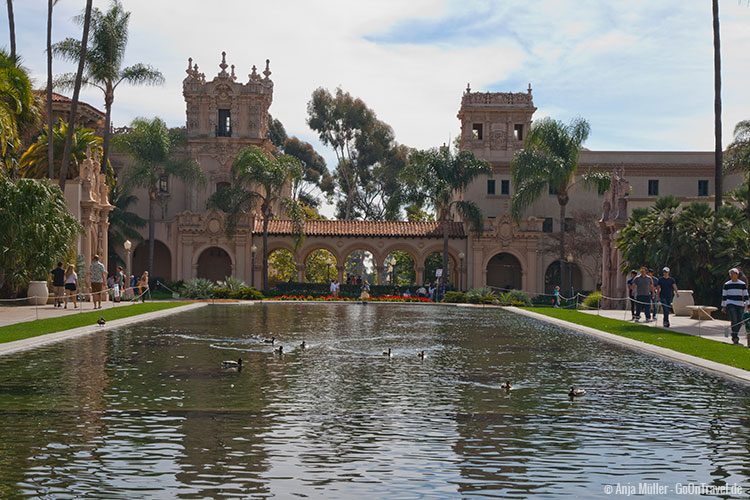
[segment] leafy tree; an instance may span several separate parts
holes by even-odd
[[[68,127],[66,122],[60,119],[54,129],[52,143],[57,160],[54,164],[52,169],[49,168],[48,141],[47,130],[43,130],[35,142],[24,152],[19,161],[19,168],[23,177],[34,178],[40,178],[49,177],[50,169],[53,176],[59,176],[61,171],[62,155]],[[102,147],[102,139],[95,135],[95,130],[76,125],[74,130],[71,151],[71,162],[74,168],[68,169],[67,174],[69,180],[78,176],[80,163],[86,159],[89,151],[101,157]]]
[[[399,214],[399,184],[395,180],[405,155],[392,149],[397,148],[391,127],[378,119],[375,113],[361,100],[338,88],[334,96],[325,88],[317,88],[307,106],[308,117],[307,122],[311,129],[318,133],[320,140],[333,149],[338,162],[332,177],[337,189],[337,217],[343,219],[365,218],[371,220],[397,219]]]
[[[740,194],[744,195],[742,200],[745,205],[745,211],[750,219],[750,120],[743,120],[736,124],[734,131],[734,137],[732,142],[727,148],[725,160],[725,167],[728,172],[741,172],[746,178],[746,185]]]
[[[251,146],[240,150],[232,165],[232,185],[213,194],[208,201],[208,207],[219,209],[226,213],[226,229],[229,236],[233,235],[240,217],[259,204],[263,227],[262,259],[263,275],[263,289],[268,290],[268,225],[274,215],[273,210],[276,205],[283,205],[296,224],[298,234],[302,233],[302,219],[298,211],[299,207],[294,200],[286,195],[285,190],[302,178],[303,172],[300,161],[289,155],[272,156],[256,146]]]
[[[301,163],[303,168],[303,176],[293,189],[295,198],[314,209],[320,208],[319,191],[329,197],[333,194],[334,185],[333,180],[327,168],[325,160],[322,156],[318,154],[310,143],[301,140],[296,137],[289,137],[284,141],[283,152],[298,159]]]
[[[0,151],[6,171],[13,173],[15,169],[15,163],[21,144],[21,139],[31,130],[36,128],[39,115],[39,104],[34,94],[31,80],[26,69],[21,66],[16,58],[11,56],[4,51],[0,49]]]
[[[163,178],[177,178],[189,185],[204,182],[205,176],[199,165],[193,160],[177,154],[177,150],[180,144],[176,142],[176,136],[171,134],[165,123],[159,118],[148,119],[138,118],[131,123],[130,130],[116,137],[115,146],[132,157],[133,163],[121,173],[124,184],[122,188],[129,190],[133,187],[140,187],[147,190],[149,199],[148,237],[149,245],[148,270],[152,275],[154,252],[156,213],[157,205],[164,201],[159,189],[159,181]]]
[[[305,262],[305,281],[311,283],[328,283],[332,280],[337,278],[338,274],[336,266],[336,259],[330,252],[324,249],[316,249],[307,258]]]
[[[31,280],[38,279],[46,279],[47,274],[57,260],[64,258],[75,237],[82,229],[74,216],[69,212],[61,191],[47,181],[40,181],[29,179],[20,179],[16,181],[0,178],[0,287],[12,294]]]
[[[470,183],[480,176],[491,174],[492,169],[488,162],[477,159],[470,151],[461,151],[454,153],[448,146],[413,152],[399,179],[405,184],[405,199],[419,206],[432,209],[436,215],[436,220],[442,223],[443,243],[442,267],[447,274],[449,259],[448,249],[449,237],[449,222],[453,221],[455,212],[465,221],[469,223],[472,230],[481,233],[483,226],[483,216],[477,204],[471,201],[463,200],[459,196]],[[446,280],[444,275],[440,281]]]
[[[390,258],[392,259],[393,265],[390,271],[391,284],[399,286],[408,286],[416,283],[415,261],[409,253],[402,251],[393,251],[386,258],[386,263],[388,263]]]
[[[125,241],[130,240],[137,243],[143,239],[138,229],[144,227],[148,221],[142,218],[135,213],[130,211],[130,207],[134,205],[138,202],[138,197],[125,191],[121,183],[116,183],[110,192],[110,202],[114,208],[109,214],[108,249],[109,262],[110,266],[115,265],[126,265],[119,256],[118,250],[122,249]]]
[[[425,210],[420,206],[416,204],[412,203],[405,207],[406,217],[407,221],[414,222],[433,221],[434,217],[432,214]]]
[[[81,84],[98,88],[104,93],[105,115],[102,170],[103,172],[109,160],[111,132],[111,115],[116,89],[122,82],[134,85],[158,85],[164,82],[163,74],[149,65],[139,63],[123,68],[123,62],[128,39],[128,29],[130,12],[125,11],[119,0],[112,0],[110,8],[106,13],[97,9],[93,10],[91,16],[92,33],[91,42],[84,54],[85,62],[85,72]],[[81,42],[72,38],[68,38],[54,45],[53,52],[67,60],[77,61],[82,55]],[[58,78],[56,84],[63,88],[73,88],[76,82],[76,76],[72,74],[64,74]]]
[[[278,149],[282,150],[286,141],[288,137],[287,133],[283,124],[280,120],[273,118],[269,113],[268,118],[268,134],[269,138],[274,146]]]
[[[559,206],[559,255],[561,282],[561,290],[569,289],[562,283],[566,274],[562,268],[566,253],[566,208],[569,201],[571,188],[578,183],[576,179],[579,155],[582,145],[589,136],[591,126],[583,119],[575,119],[568,125],[550,118],[545,118],[533,124],[525,141],[524,148],[516,153],[511,162],[511,181],[515,187],[511,200],[511,214],[518,221],[524,212],[547,191],[556,195]],[[602,173],[589,172],[581,176],[585,186],[595,187],[601,195],[608,187],[609,177]]]
[[[294,282],[297,278],[297,267],[293,253],[286,249],[280,249],[272,252],[269,256],[269,284],[274,285],[286,282]]]

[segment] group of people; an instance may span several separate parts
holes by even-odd
[[[117,266],[115,274],[109,276],[98,255],[94,255],[89,268],[89,277],[91,288],[91,295],[94,309],[101,309],[104,293],[110,292],[113,300],[118,302],[123,298],[132,298],[135,289],[138,293],[138,297],[145,301],[145,293],[149,288],[149,274],[146,270],[138,280],[133,274],[128,281],[121,265]],[[73,308],[78,308],[80,282],[75,265],[70,264],[65,268],[63,262],[58,262],[57,267],[50,272],[52,277],[54,296],[54,307],[67,308],[69,299],[73,304]]]
[[[669,266],[662,269],[662,276],[658,278],[654,275],[654,270],[642,265],[640,272],[632,271],[627,281],[630,298],[632,319],[635,323],[640,321],[643,312],[646,322],[656,321],[658,309],[661,305],[663,318],[663,327],[670,328],[669,316],[672,310],[672,303],[674,298],[679,296],[676,281],[670,274]]]

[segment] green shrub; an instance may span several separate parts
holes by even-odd
[[[504,304],[507,305],[525,307],[531,306],[532,302],[529,296],[524,292],[520,290],[511,290],[506,293],[507,297],[508,304]]]
[[[601,306],[602,294],[600,291],[595,291],[586,296],[582,303],[585,309],[597,309]]]
[[[469,290],[466,294],[466,298],[467,302],[474,304],[496,304],[499,302],[497,297],[492,290],[488,287],[481,288],[476,288]]]
[[[245,286],[237,290],[229,291],[229,298],[241,300],[262,300],[264,297],[262,293],[254,288]]]
[[[237,278],[231,276],[225,277],[224,282],[219,282],[219,285],[226,288],[230,292],[236,292],[243,289],[247,287],[247,284],[243,281]]]
[[[197,278],[185,282],[180,293],[183,297],[197,299],[207,299],[212,297],[213,290],[215,286],[211,281],[203,278]]]
[[[444,297],[443,302],[450,303],[466,303],[467,301],[466,293],[463,292],[453,291],[446,292]]]
[[[225,286],[214,286],[211,293],[211,298],[220,299],[230,299],[230,289]]]

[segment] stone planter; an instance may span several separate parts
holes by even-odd
[[[686,308],[689,306],[694,305],[693,290],[678,290],[679,296],[674,297],[673,302],[673,306],[674,314],[678,316],[690,316],[690,311]]]
[[[45,305],[49,296],[49,293],[47,281],[30,281],[27,294],[28,298],[29,305]]]

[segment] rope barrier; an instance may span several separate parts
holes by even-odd
[[[86,298],[93,298],[94,295],[99,294],[107,294],[110,292],[114,292],[115,287],[110,288],[105,288],[98,292],[76,292],[76,302],[93,302],[93,300],[86,300]],[[57,298],[56,296],[52,295],[42,296],[34,295],[20,298],[8,299],[0,299],[0,302],[17,302],[28,301],[32,299]],[[144,292],[139,292],[139,296],[134,296],[130,301],[136,301],[148,293],[150,298],[150,289],[147,285],[146,287],[127,287],[122,289],[121,294],[124,295],[125,291],[144,288]],[[60,297],[61,302],[71,300],[69,295],[64,295]],[[113,307],[116,302],[112,299]],[[38,303],[33,305],[38,306]]]

